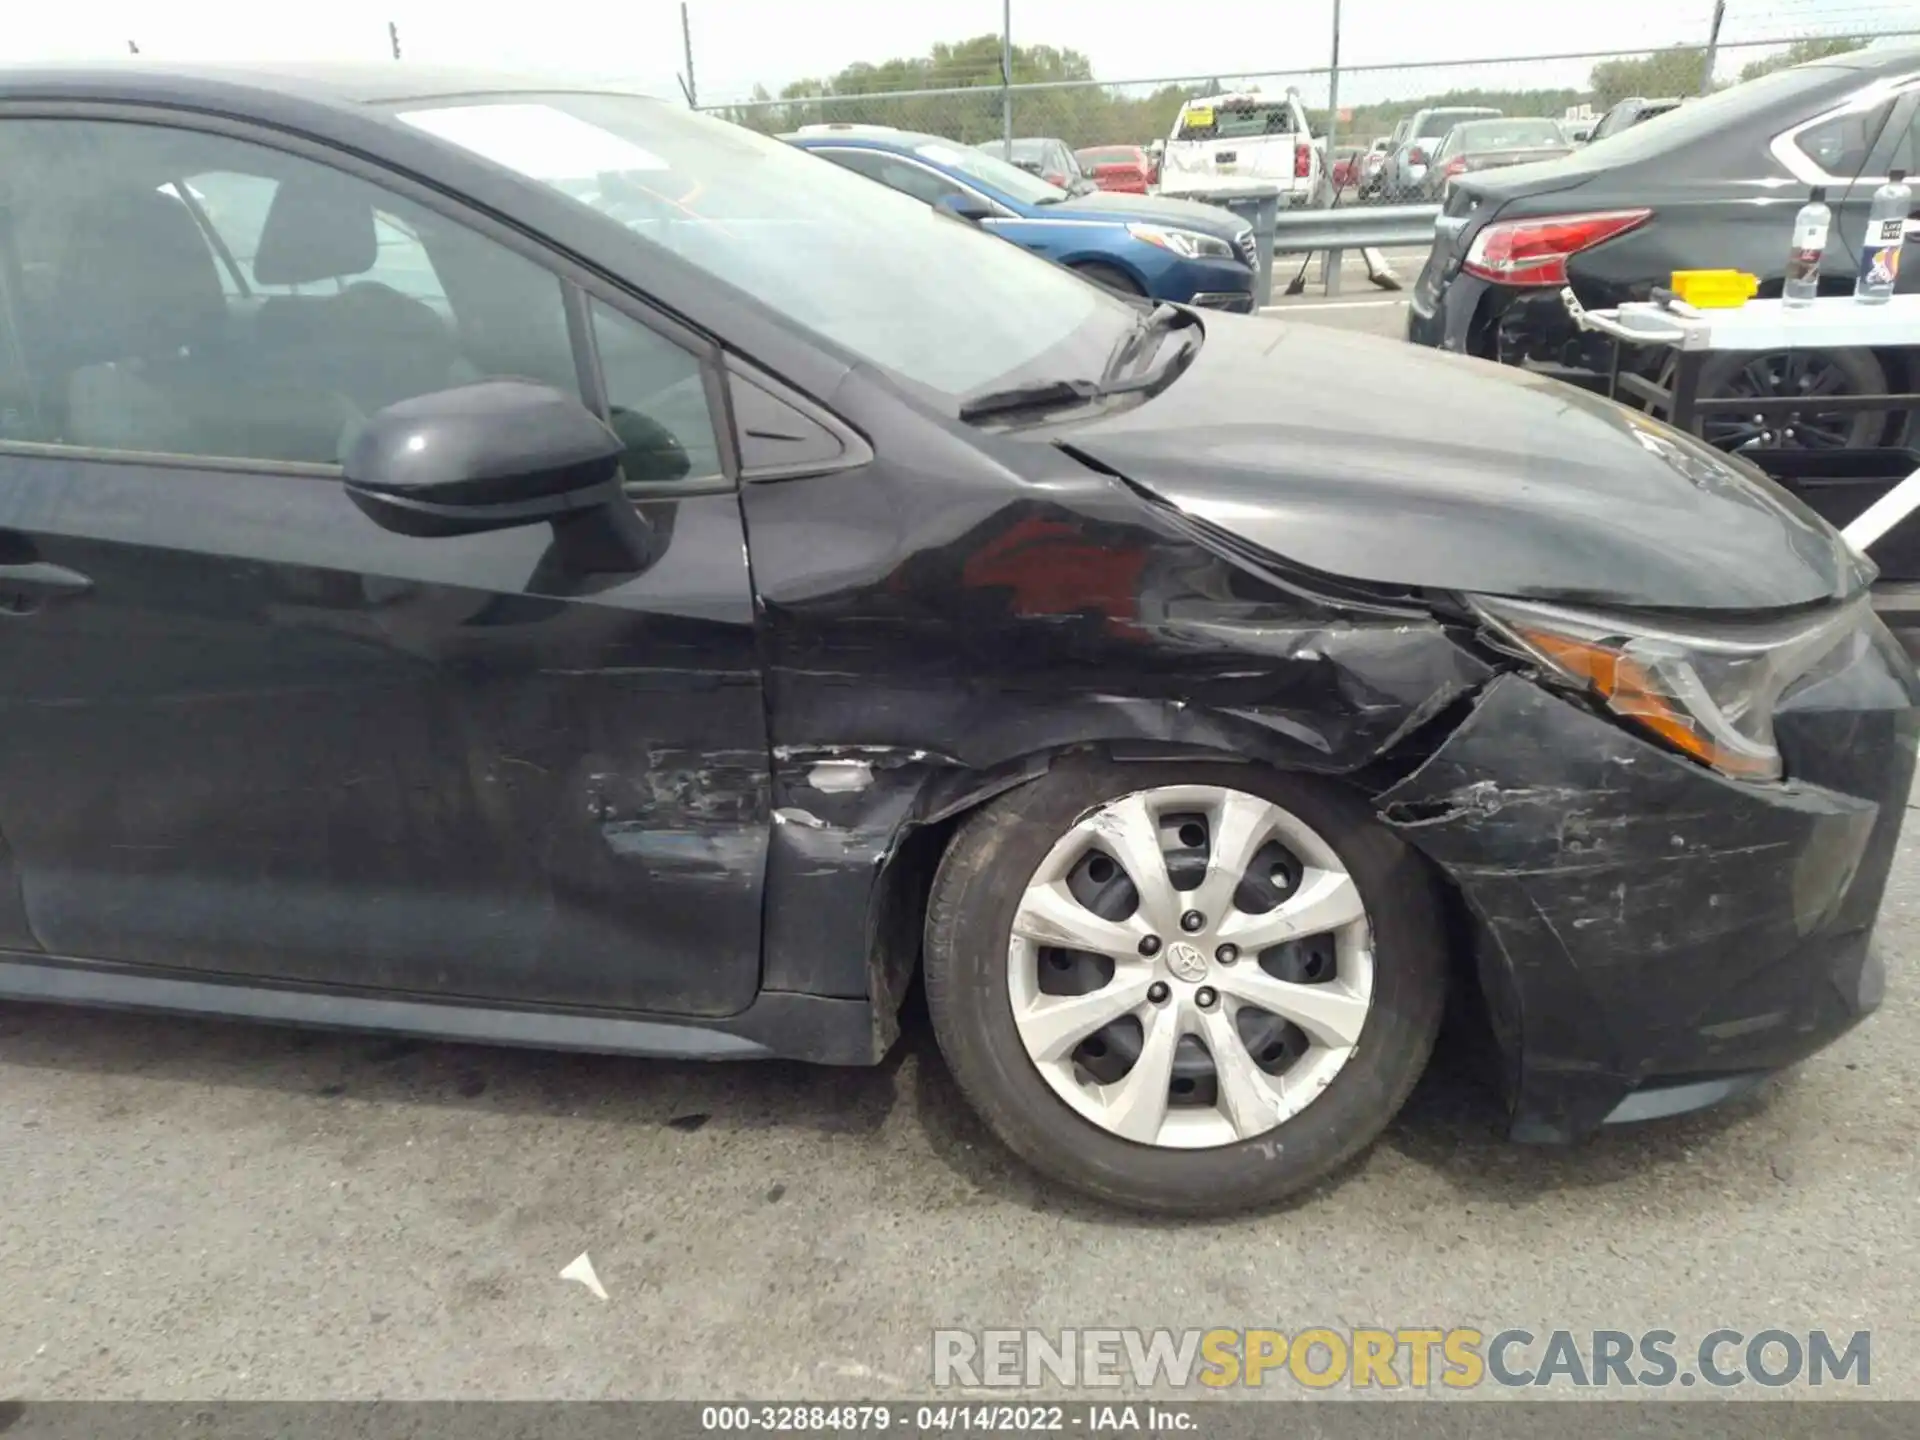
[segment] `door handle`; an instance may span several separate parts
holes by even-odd
[[[91,591],[93,583],[89,577],[65,567],[45,562],[30,562],[18,564],[0,564],[0,614],[29,614],[54,601],[79,597]]]

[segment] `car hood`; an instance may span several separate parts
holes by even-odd
[[[1155,196],[1130,195],[1096,191],[1037,208],[1038,218],[1063,219],[1093,219],[1122,222],[1135,221],[1181,226],[1228,239],[1247,227],[1247,222],[1225,208],[1198,202]]]
[[[1375,584],[1549,599],[1605,606],[1710,610],[1762,610],[1811,604],[1857,593],[1872,576],[1832,528],[1753,469],[1637,412],[1518,369],[1323,327],[1220,315],[1206,318],[1207,341],[1185,375],[1151,401],[1054,435],[1066,448],[1248,544],[1314,571]]]

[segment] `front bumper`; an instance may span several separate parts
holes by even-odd
[[[1144,276],[1149,298],[1247,313],[1253,309],[1256,279],[1254,270],[1235,259],[1170,257]],[[1156,252],[1156,258],[1166,253]]]
[[[1762,786],[1727,780],[1516,674],[1501,676],[1480,693],[1474,710],[1424,765],[1379,798],[1382,817],[1440,868],[1464,898],[1477,968],[1503,1055],[1515,1139],[1575,1141],[1607,1122],[1674,1113],[1724,1096],[1827,1045],[1878,1005],[1885,977],[1870,943],[1912,782],[1919,696],[1911,665],[1880,624],[1870,625],[1846,664],[1788,693],[1777,710],[1776,727],[1790,780]]]
[[[1249,292],[1198,292],[1188,302],[1197,307],[1214,309],[1243,314],[1252,313],[1255,308],[1253,295]]]

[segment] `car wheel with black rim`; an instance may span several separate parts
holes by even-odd
[[[1889,411],[1821,411],[1819,400],[1887,392],[1887,374],[1871,350],[1858,349],[1802,350],[1753,353],[1731,352],[1711,356],[1702,366],[1697,389],[1698,398],[1805,399],[1808,408],[1783,417],[1723,413],[1700,416],[1694,422],[1695,433],[1717,448],[1741,453],[1758,449],[1863,449],[1878,446],[1888,423]],[[1664,382],[1671,384],[1673,362],[1670,357]]]
[[[999,1138],[1041,1172],[1107,1201],[1165,1213],[1208,1214],[1268,1204],[1321,1179],[1372,1141],[1398,1110],[1424,1067],[1440,1020],[1446,970],[1443,907],[1425,862],[1381,825],[1359,798],[1330,781],[1232,764],[1068,762],[972,815],[946,852],[930,898],[925,957],[926,990],[938,1042],[962,1090]]]

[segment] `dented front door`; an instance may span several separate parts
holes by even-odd
[[[758,986],[761,884],[768,825],[768,758],[741,519],[732,493],[647,504],[650,546],[628,572],[579,576],[557,561],[549,526],[426,540],[387,533],[353,509],[336,477],[14,455],[1,458],[0,537],[25,559],[85,578],[85,588],[0,616],[0,824],[12,886],[0,892],[0,945],[89,961],[428,995],[717,1016],[744,1008]]]

